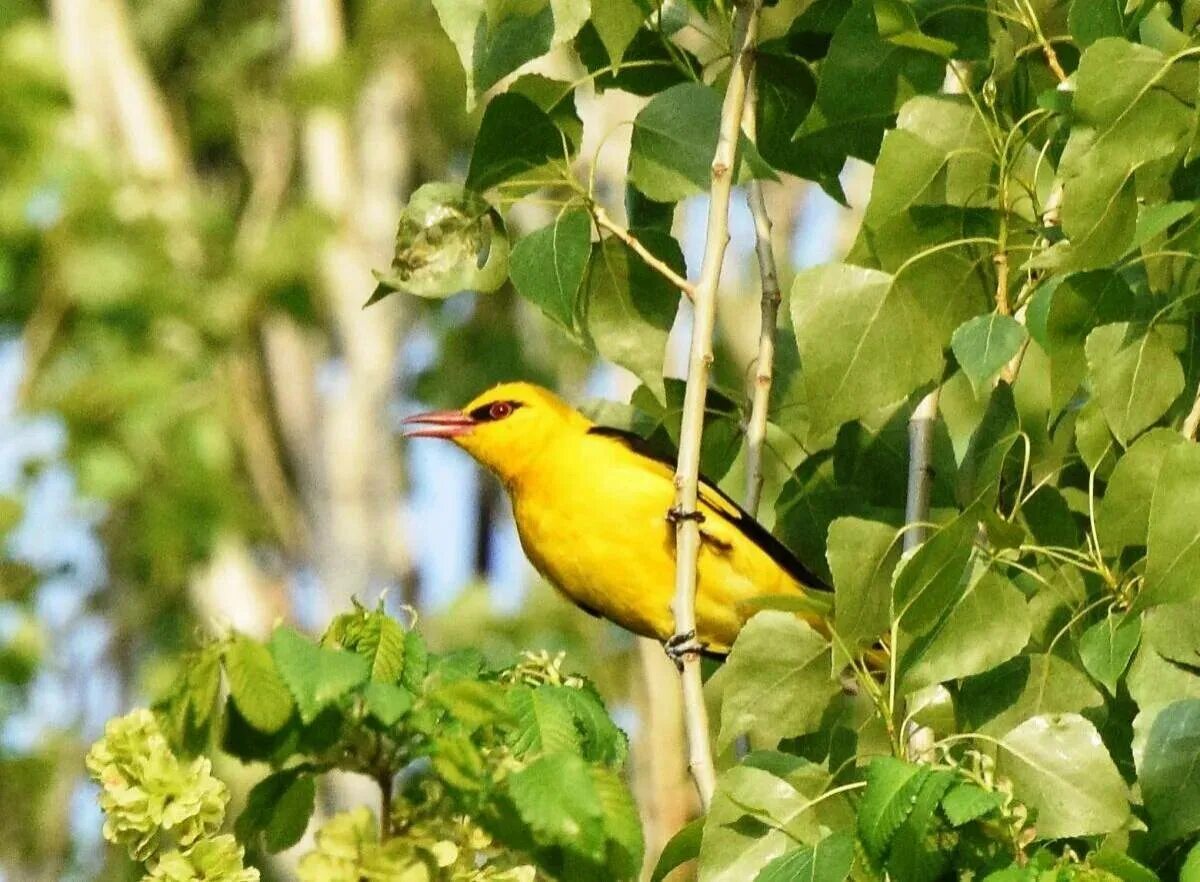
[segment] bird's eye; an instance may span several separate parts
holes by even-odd
[[[490,407],[488,413],[489,417],[493,420],[500,420],[510,415],[513,409],[511,404],[507,402],[495,402]]]

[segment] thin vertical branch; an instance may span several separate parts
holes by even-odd
[[[924,525],[928,522],[932,481],[932,449],[940,389],[936,388],[920,400],[909,421],[909,462],[905,517],[906,528],[902,545],[905,552],[911,551],[923,542],[928,531]]]
[[[749,183],[747,198],[754,224],[756,239],[755,247],[761,284],[761,321],[750,415],[747,430],[746,484],[744,506],[752,515],[758,512],[764,480],[762,461],[775,357],[775,338],[781,294],[772,240],[772,227],[762,183],[756,179]],[[756,110],[757,90],[755,73],[751,71],[744,112],[743,128],[749,141],[755,142],[757,137]]]
[[[1181,429],[1181,432],[1186,439],[1190,441],[1195,441],[1197,437],[1197,432],[1200,431],[1200,390],[1198,390],[1197,395],[1191,408],[1185,419]]]
[[[686,389],[683,408],[673,513],[676,526],[676,581],[672,608],[675,624],[675,641],[685,644],[695,639],[695,602],[698,556],[701,540],[697,509],[699,461],[709,370],[713,360],[713,335],[717,294],[728,238],[729,208],[743,113],[761,0],[744,0],[736,6],[734,18],[733,63],[723,103],[718,140],[711,168],[711,185],[704,257],[697,283]],[[697,651],[681,654],[680,664],[690,768],[704,809],[710,805],[715,788],[715,776]]]

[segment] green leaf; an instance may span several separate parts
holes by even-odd
[[[511,774],[507,780],[508,793],[520,818],[530,827],[538,844],[557,845],[597,862],[604,859],[605,832],[604,813],[590,769],[582,759],[572,754],[557,753],[545,755]]]
[[[443,29],[454,44],[466,74],[468,107],[473,105],[476,94],[487,90],[505,76],[524,64],[547,53],[555,45],[571,40],[588,18],[589,4],[586,0],[530,0],[526,2],[498,4],[491,0],[433,0]]]
[[[646,10],[634,0],[604,0],[591,6],[591,21],[597,32],[614,67],[618,70],[626,50],[638,32],[646,16]]]
[[[990,313],[970,320],[959,327],[952,336],[952,346],[956,359],[971,383],[977,395],[983,395],[990,387],[993,380],[1021,349],[1029,337],[1024,326],[1011,317],[995,313]]]
[[[820,439],[839,425],[899,401],[919,387],[938,378],[942,368],[941,349],[927,319],[911,293],[894,285],[892,277],[883,272],[840,264],[827,264],[799,272],[793,282],[791,310],[803,373],[804,396],[809,411],[809,441]]]
[[[379,284],[365,305],[370,305],[397,291],[428,298],[441,299],[464,290],[491,292],[500,287],[507,278],[509,253],[508,239],[499,216],[481,196],[457,185],[434,182],[423,185],[412,196],[399,221],[393,263],[388,273],[374,273]]]
[[[890,620],[891,576],[899,560],[900,544],[896,528],[884,523],[848,517],[835,519],[829,527],[826,555],[832,572],[835,589],[834,626],[842,640],[851,647],[864,640],[873,641],[886,631]]]
[[[527,174],[555,161],[567,161],[569,144],[546,112],[530,99],[520,94],[504,93],[492,99],[485,110],[475,142],[466,179],[466,188],[481,193],[503,183]]]
[[[1151,503],[1148,530],[1145,584],[1132,604],[1135,612],[1158,604],[1187,601],[1200,598],[1200,521],[1195,517],[1200,508],[1200,448],[1193,444],[1175,446],[1166,453]]]
[[[413,695],[403,687],[392,683],[374,681],[367,684],[363,691],[363,697],[368,714],[384,727],[392,727],[412,709]]]
[[[920,788],[913,797],[911,810],[893,837],[886,865],[893,878],[909,880],[913,882],[933,882],[944,877],[950,856],[945,849],[936,847],[938,834],[945,830],[945,823],[937,813],[942,797],[957,780],[953,773],[943,769],[933,769],[925,776]]]
[[[755,74],[757,81],[757,138],[756,145],[762,156],[773,168],[802,176],[810,169],[810,160],[792,140],[792,135],[808,114],[816,95],[816,78],[810,65],[805,59],[793,55],[773,44],[762,44],[755,65]]]
[[[1151,505],[1165,460],[1172,449],[1184,445],[1186,441],[1178,432],[1165,428],[1152,430],[1141,436],[1119,459],[1109,478],[1103,497],[1096,510],[1096,527],[1102,550],[1108,555],[1116,557],[1126,546],[1146,546],[1148,533]]]
[[[517,291],[526,299],[538,306],[550,317],[569,330],[574,329],[579,294],[592,251],[590,215],[580,207],[560,212],[553,223],[520,239],[513,248],[510,264],[510,274]]]
[[[1179,360],[1160,331],[1126,322],[1100,326],[1089,334],[1086,345],[1089,376],[1108,424],[1115,437],[1125,446],[1164,414],[1184,389],[1184,375]]]
[[[455,718],[473,731],[485,725],[510,721],[512,717],[505,689],[497,683],[466,677],[439,684],[428,692],[428,699],[448,711]]]
[[[597,29],[590,22],[581,29],[575,43],[579,58],[593,78],[593,84],[598,94],[610,89],[617,89],[641,96],[653,96],[677,84],[695,81],[700,78],[701,67],[698,61],[685,49],[677,45],[667,48],[668,41],[663,39],[657,28],[640,28],[624,51],[621,70],[617,71],[611,69],[609,54]]]
[[[1061,658],[1043,654],[1020,655],[990,671],[964,680],[958,694],[956,705],[960,718],[960,729],[995,736],[1001,735],[1036,715],[1075,713],[1100,707],[1104,704],[1103,697],[1086,675]]]
[[[867,784],[858,813],[858,835],[867,853],[877,860],[882,860],[891,845],[893,837],[913,809],[916,796],[932,771],[929,767],[916,765],[890,757],[879,757],[871,760],[866,773]]]
[[[707,192],[711,184],[712,164],[717,144],[721,112],[721,98],[714,89],[699,83],[683,83],[654,96],[635,118],[630,150],[629,179],[643,194],[655,201],[670,202]],[[738,149],[740,160],[735,180],[740,183],[753,178],[772,178],[774,174],[748,139],[742,134]]]
[[[540,688],[553,692],[559,700],[569,707],[581,739],[581,747],[584,758],[592,762],[598,762],[618,766],[624,762],[628,748],[628,742],[625,734],[613,721],[605,709],[603,702],[593,688],[589,687],[581,689],[564,686],[545,686]]]
[[[1173,61],[1154,49],[1107,36],[1092,43],[1083,54],[1074,77],[1073,125],[1059,165],[1059,175],[1063,179],[1062,228],[1070,239],[1032,263],[1064,269],[1087,269],[1107,265],[1119,259],[1130,246],[1135,232],[1139,186],[1133,175],[1159,160],[1175,162],[1182,158],[1192,127],[1192,111],[1183,101],[1195,101],[1194,83],[1189,87],[1183,66],[1170,67]]]
[[[753,882],[843,882],[848,877],[854,856],[854,838],[849,832],[843,831],[829,835],[813,846],[802,846],[787,852],[769,863],[760,872]]]
[[[516,729],[510,743],[514,753],[519,759],[531,753],[550,753],[562,751],[580,754],[580,744],[571,709],[555,687],[543,686],[538,688],[514,687],[508,690],[507,697],[509,710],[516,723]]]
[[[1087,629],[1081,637],[1079,643],[1080,659],[1085,669],[1113,695],[1117,694],[1117,681],[1124,672],[1133,656],[1141,637],[1141,621],[1137,616],[1124,617],[1111,613]]]
[[[396,683],[404,671],[406,631],[381,608],[374,610],[366,610],[356,603],[354,612],[338,616],[321,639],[321,645],[339,647],[357,654],[368,660],[371,680],[386,683]]]
[[[246,805],[236,821],[235,830],[238,840],[247,846],[255,846],[261,841],[262,847],[273,854],[294,846],[303,837],[315,807],[315,778],[299,769],[290,769],[267,776],[252,788],[247,797]]]
[[[270,652],[265,645],[238,635],[226,647],[223,660],[233,702],[247,722],[256,729],[267,734],[278,732],[291,718],[294,705],[288,686],[281,677]]]
[[[828,829],[847,825],[853,819],[841,797],[818,799],[825,794],[830,779],[826,771],[806,763],[794,774],[790,774],[787,780],[772,772],[750,765],[734,766],[721,774],[712,805],[706,819],[699,860],[699,879],[705,882],[742,882],[752,878],[773,859],[799,843],[816,844]]]
[[[772,743],[784,738],[805,734],[816,729],[830,700],[841,689],[831,674],[832,663],[829,643],[805,622],[790,613],[767,610],[754,615],[740,631],[726,664],[727,687],[721,709],[717,747],[722,750],[740,735],[749,733],[756,743]]]
[[[1068,15],[1068,27],[1072,37],[1081,49],[1085,49],[1097,40],[1107,37],[1125,37],[1122,11],[1124,4],[1121,0],[1073,0]]]
[[[947,612],[954,607],[966,592],[969,574],[967,570],[977,530],[976,518],[967,512],[940,528],[900,564],[893,581],[893,613],[906,631],[915,636],[923,635],[933,629]]]
[[[592,780],[601,808],[605,834],[609,843],[606,864],[611,878],[630,879],[637,877],[641,871],[644,854],[644,843],[641,820],[636,803],[625,784],[617,772],[603,767],[591,767]]]
[[[983,120],[964,96],[917,96],[905,103],[899,114],[895,128],[885,135],[880,151],[869,203],[862,222],[869,228],[880,229],[885,222],[919,205],[987,206],[991,201],[993,162],[988,132]]]
[[[1051,280],[1039,288],[1030,305],[1027,318],[1031,334],[1050,357],[1051,409],[1056,413],[1068,404],[1077,393],[1087,373],[1085,344],[1088,334],[1098,326],[1132,318],[1136,309],[1135,297],[1129,286],[1121,276],[1109,270],[1098,270]]]
[[[705,819],[704,817],[697,817],[680,828],[668,841],[662,851],[651,875],[650,882],[662,882],[672,871],[699,856]]]
[[[932,630],[905,649],[901,657],[898,676],[903,694],[923,687],[984,672],[1013,657],[1024,648],[1031,635],[1032,622],[1025,596],[1007,579],[994,570],[987,570],[972,583],[963,597]]]
[[[945,795],[941,803],[942,811],[952,826],[960,827],[986,815],[1002,806],[1004,799],[1003,795],[995,791],[987,790],[968,782],[960,782],[952,787]]]
[[[1180,882],[1200,882],[1200,842],[1191,847],[1181,869]]]
[[[1191,699],[1173,703],[1162,710],[1154,720],[1139,769],[1139,781],[1144,802],[1152,823],[1151,829],[1154,839],[1160,843],[1171,842],[1200,829],[1200,754],[1200,700]]]
[[[1179,604],[1167,604],[1154,607],[1146,612],[1142,632],[1142,639],[1162,657],[1186,665],[1193,666],[1200,662],[1200,600]]]
[[[809,168],[802,175],[816,181],[835,198],[845,202],[837,176],[850,155],[871,163],[876,159],[882,137],[899,107],[914,94],[937,92],[944,77],[944,60],[932,54],[888,43],[879,33],[873,0],[856,0],[837,26],[822,66],[814,107],[796,133],[797,149],[810,157]]]
[[[677,310],[679,294],[669,283],[618,240],[609,237],[592,250],[584,292],[583,324],[589,340],[599,355],[629,370],[641,379],[660,401],[665,399],[662,371],[668,334]],[[682,258],[673,240],[659,238],[656,242],[677,270],[682,268]]]
[[[1129,817],[1128,790],[1094,726],[1078,714],[1038,715],[1001,737],[1002,750],[997,761],[997,771],[1011,779],[1016,797],[1037,812],[1036,829],[1039,840],[1104,834],[1120,828]]]
[[[342,650],[320,647],[290,627],[278,627],[273,634],[270,643],[271,654],[280,674],[294,697],[304,723],[311,723],[321,711],[351,690],[367,682],[371,665],[362,656]]]

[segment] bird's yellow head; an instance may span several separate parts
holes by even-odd
[[[437,411],[415,415],[404,420],[406,437],[433,437],[449,439],[510,485],[519,480],[551,443],[569,436],[584,434],[591,425],[589,421],[550,391],[530,383],[515,382],[500,384],[481,394],[460,410]]]

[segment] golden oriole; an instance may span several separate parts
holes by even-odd
[[[579,607],[636,633],[666,642],[672,637],[675,529],[667,515],[674,498],[673,465],[646,453],[640,436],[595,424],[546,389],[524,383],[505,383],[482,394],[462,409],[419,414],[405,420],[406,436],[448,438],[499,477],[510,496],[521,545],[536,569]],[[828,610],[830,600],[817,576],[807,570],[775,537],[712,483],[701,481],[700,502],[702,546],[698,562],[696,613],[698,642],[711,654],[726,654],[745,620],[759,608],[753,601],[776,594],[811,599],[813,610]],[[824,631],[821,612],[800,613]]]

